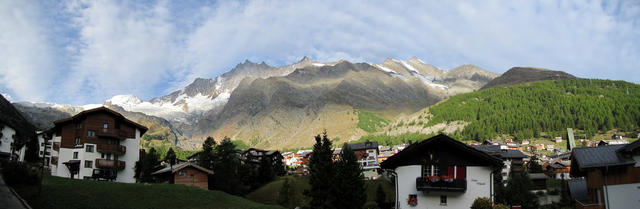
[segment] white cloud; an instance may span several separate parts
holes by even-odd
[[[14,95],[18,95],[17,99],[28,100],[43,100],[53,91],[50,91],[51,79],[55,73],[52,67],[54,63],[53,51],[49,43],[47,34],[42,22],[44,17],[40,16],[42,8],[30,1],[0,1],[0,44],[0,86],[8,90]]]
[[[83,103],[99,103],[116,94],[134,94],[146,99],[183,87],[197,77],[213,77],[227,71],[244,59],[276,65],[291,64],[306,55],[321,61],[334,61],[340,59],[378,63],[389,57],[404,59],[415,56],[442,68],[451,68],[464,64],[475,64],[499,74],[514,66],[534,66],[567,71],[578,76],[625,80],[640,83],[640,38],[640,4],[633,1],[540,1],[411,1],[407,2],[389,1],[221,1],[214,3],[203,3],[199,1],[135,3],[116,1],[66,1],[68,10],[50,13],[62,17],[63,22],[44,22],[37,5],[18,5],[29,3],[1,1],[0,18],[12,20],[0,22],[3,31],[15,31],[8,34],[0,34],[0,43],[8,45],[12,50],[0,49],[0,53],[9,55],[1,67],[0,87],[11,90],[13,95],[20,99],[37,99],[44,98],[58,102]],[[64,23],[72,25],[65,40],[52,39],[42,27],[54,27]],[[51,84],[63,84],[60,90],[46,90]],[[38,62],[31,62],[33,50],[37,52]],[[24,71],[18,79],[6,79]],[[70,60],[60,63],[50,60],[54,59]],[[7,65],[16,70],[6,73]],[[53,69],[50,64],[60,65]]]

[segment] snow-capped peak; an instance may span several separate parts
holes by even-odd
[[[126,109],[139,104],[143,102],[144,101],[134,95],[118,95],[114,96],[110,99],[106,101],[106,102],[111,104],[120,106]]]

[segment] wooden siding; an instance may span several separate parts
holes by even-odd
[[[607,178],[607,185],[627,184],[634,183],[640,183],[640,168],[629,165],[630,166],[617,167],[609,168]],[[594,169],[588,171],[586,176],[588,196],[591,202],[598,202],[597,193],[599,190],[600,194],[600,200],[604,200],[605,198],[603,190],[604,186],[604,176],[605,168],[600,168]]]
[[[77,148],[75,144],[75,139],[80,137],[80,144],[88,143],[97,144],[116,144],[118,139],[127,138],[135,138],[136,128],[126,123],[123,123],[113,115],[101,112],[96,112],[83,118],[80,120],[66,123],[60,128],[61,142],[61,147],[66,148]],[[96,136],[88,136],[88,131],[94,131]],[[104,134],[111,137],[107,137],[99,136],[103,133],[114,133],[112,134]],[[104,127],[105,123],[109,126],[105,131]]]
[[[186,167],[174,173],[174,184],[180,184],[199,187],[203,189],[208,189],[208,177],[206,173],[191,167]],[[183,171],[186,173],[184,176],[180,175]],[[193,183],[192,180],[192,176],[193,178]]]

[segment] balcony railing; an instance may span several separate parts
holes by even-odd
[[[427,191],[425,192],[434,191],[438,191],[459,192],[465,192],[467,187],[466,179],[455,179],[448,181],[441,179],[435,180],[423,177],[417,177],[416,180],[416,189],[419,191]]]
[[[103,153],[110,153],[117,154],[121,155],[126,153],[126,147],[121,145],[113,144],[98,144],[97,147],[97,151]]]
[[[103,159],[96,159],[96,167],[99,168],[108,169],[112,169],[123,170],[125,167],[125,163],[124,161],[120,161]]]

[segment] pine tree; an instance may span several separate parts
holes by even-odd
[[[342,209],[361,208],[365,203],[367,198],[365,188],[364,176],[360,167],[357,157],[351,148],[346,143],[342,149],[340,158],[336,164],[336,175],[334,179],[334,189],[332,193],[335,197],[333,198],[333,206],[337,209]]]
[[[294,206],[294,202],[295,188],[292,187],[291,183],[289,178],[285,178],[285,180],[279,192],[278,203],[280,205],[286,208],[291,208]]]
[[[382,184],[378,184],[378,186],[376,190],[376,197],[375,201],[376,201],[378,208],[382,209],[386,209],[387,207],[386,195],[382,187]]]
[[[201,167],[206,168],[212,170],[214,170],[214,149],[216,148],[216,144],[215,140],[211,137],[207,137],[202,146],[203,146],[203,150],[198,156],[198,163]]]
[[[527,172],[532,173],[541,173],[543,172],[542,167],[537,161],[537,157],[534,155],[533,155],[530,160],[528,164],[527,165]]]
[[[176,162],[177,158],[175,153],[171,147],[170,147],[165,156],[165,157],[164,161],[168,162],[170,164],[170,168],[172,172],[173,170],[173,166]],[[170,183],[174,183],[173,180],[175,179],[171,178],[170,179]]]
[[[525,172],[521,173],[517,172],[510,172],[510,178],[508,181],[506,189],[506,193],[509,194],[506,198],[509,205],[520,205],[524,209],[535,209],[539,207],[536,196],[530,191],[533,186],[528,174]]]
[[[240,180],[242,178],[238,174],[240,166],[240,162],[238,158],[236,153],[235,146],[227,136],[223,140],[216,148],[214,176],[215,182],[215,188],[231,194],[238,195],[242,194],[245,190]]]
[[[335,170],[332,159],[331,143],[327,136],[326,132],[325,130],[322,137],[317,134],[315,138],[316,142],[313,148],[313,152],[310,157],[309,162],[309,183],[311,188],[305,192],[305,195],[311,198],[309,206],[314,209],[329,209],[333,208],[332,203],[331,189],[335,174]]]

